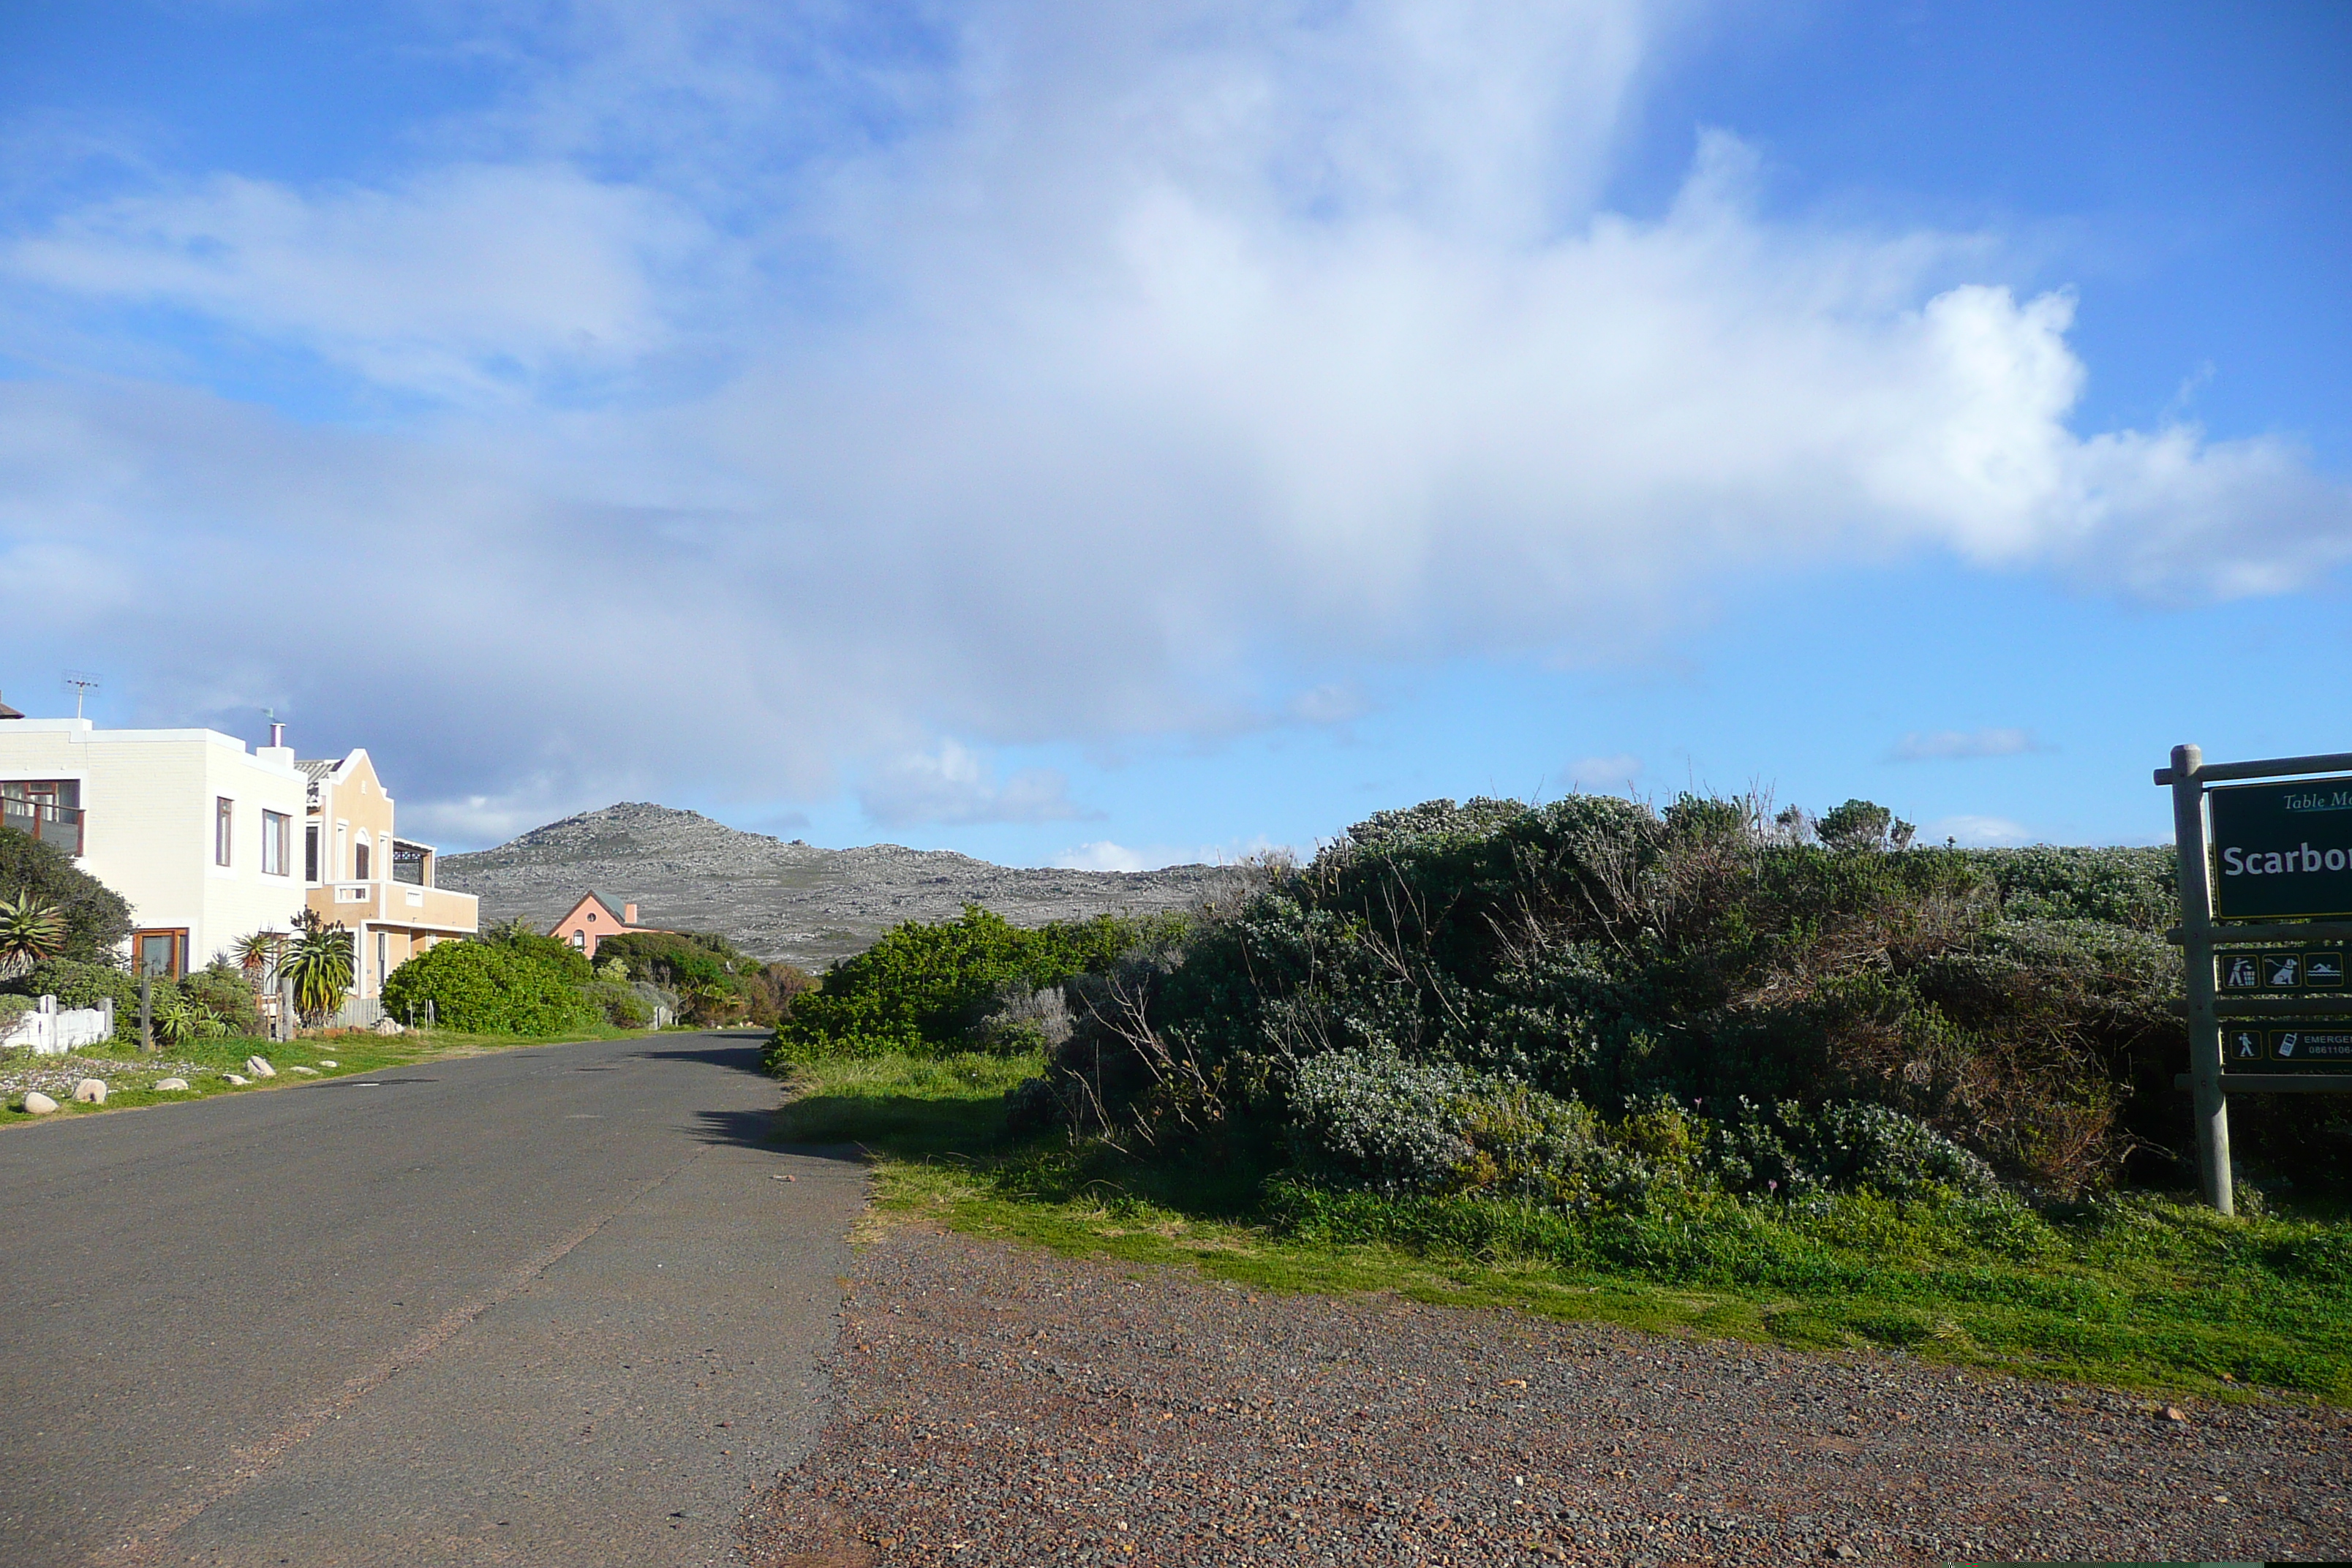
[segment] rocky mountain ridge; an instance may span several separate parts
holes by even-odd
[[[953,919],[968,902],[982,905],[1022,926],[1105,913],[1146,914],[1182,908],[1234,883],[1242,873],[1232,868],[1194,865],[1136,873],[1002,867],[957,853],[881,844],[837,851],[735,829],[698,814],[649,803],[621,803],[538,827],[490,850],[444,857],[436,869],[438,885],[478,896],[484,925],[519,916],[548,927],[592,889],[614,902],[635,901],[644,926],[719,932],[751,952],[813,967],[861,950],[887,929],[904,921]]]

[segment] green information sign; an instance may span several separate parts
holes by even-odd
[[[2352,780],[2328,779],[2305,783],[2216,786],[2207,789],[2211,837],[2213,913],[2222,920],[2304,919],[2352,915]]]

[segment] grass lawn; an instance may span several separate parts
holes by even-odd
[[[68,1091],[49,1091],[60,1103],[59,1112],[36,1117],[23,1110],[23,1091],[12,1090],[0,1109],[0,1127],[53,1121],[60,1116],[96,1113],[148,1105],[184,1102],[225,1093],[248,1093],[519,1047],[587,1040],[654,1037],[650,1032],[597,1026],[542,1037],[417,1030],[389,1037],[362,1031],[281,1043],[246,1038],[209,1039],[159,1048],[152,1058],[142,1058],[135,1047],[111,1044],[77,1051],[74,1061],[104,1065],[89,1073],[107,1082],[110,1095],[104,1107],[71,1102]],[[241,1086],[228,1084],[226,1074],[243,1074],[246,1058],[257,1055],[270,1061],[278,1076]],[[5,1067],[16,1075],[65,1060],[9,1053]],[[187,1079],[188,1090],[158,1091],[152,1087],[157,1079],[173,1076]],[[289,1070],[297,1067],[313,1068],[316,1078]]]
[[[1257,1288],[1333,1292],[1385,1289],[1433,1303],[1510,1307],[1554,1317],[1825,1350],[1874,1347],[2020,1374],[2228,1399],[2271,1393],[2352,1405],[2352,1222],[2341,1205],[2225,1221],[2179,1195],[2139,1194],[2046,1215],[2002,1205],[1907,1205],[1845,1196],[1810,1211],[1708,1197],[1656,1215],[1579,1217],[1483,1200],[1396,1200],[1308,1192],[1223,1162],[1150,1163],[1055,1139],[1016,1146],[1003,1135],[1003,1091],[1038,1068],[1036,1058],[967,1056],[816,1061],[795,1068],[779,1127],[790,1141],[862,1143],[877,1161],[882,1215],[919,1215],[972,1234],[1038,1243],[1068,1254],[1191,1267]]]

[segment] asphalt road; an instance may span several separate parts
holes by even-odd
[[[755,1489],[800,1459],[823,1421],[818,1354],[831,1341],[864,1174],[853,1162],[762,1142],[778,1094],[747,1037],[706,1035],[522,1049],[263,1092],[19,1127],[0,1139],[0,1560],[14,1568],[52,1564],[697,1564],[738,1563],[738,1519]]]

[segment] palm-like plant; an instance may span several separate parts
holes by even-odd
[[[240,939],[233,945],[232,952],[244,973],[257,992],[272,988],[287,937],[283,933],[264,930]]]
[[[0,977],[12,977],[29,970],[34,964],[57,956],[63,951],[67,935],[65,913],[26,890],[13,900],[0,900]]]
[[[293,982],[297,1009],[314,1024],[339,1006],[351,986],[354,973],[354,954],[351,933],[339,922],[324,925],[314,913],[305,910],[299,933],[278,963],[280,978]]]

